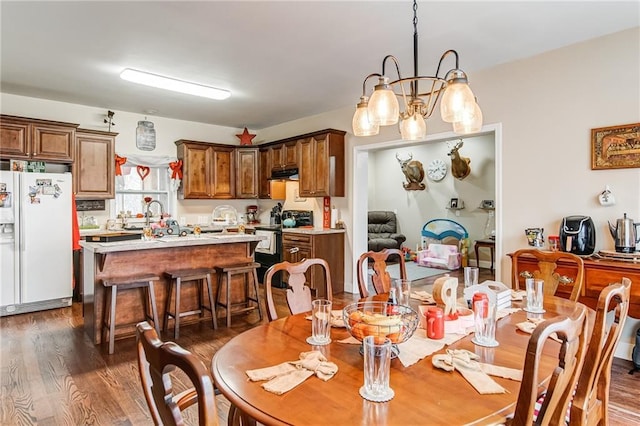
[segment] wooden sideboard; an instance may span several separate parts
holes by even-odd
[[[622,277],[626,277],[632,280],[631,295],[631,300],[629,312],[629,316],[636,318],[640,318],[640,262],[629,262],[589,257],[583,258],[585,269],[585,281],[581,291],[579,301],[594,309],[596,308],[598,297],[603,288],[612,283],[620,282]],[[536,263],[533,257],[529,258],[522,256],[519,260],[519,270],[533,269]],[[557,271],[563,275],[562,269],[571,267],[569,261],[559,261]],[[522,282],[521,288],[525,288]]]

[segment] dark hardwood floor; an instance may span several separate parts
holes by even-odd
[[[152,424],[140,385],[135,353],[135,342],[133,338],[116,341],[115,354],[108,356],[106,345],[94,346],[84,332],[80,304],[67,308],[0,318],[0,425],[142,425]],[[215,333],[208,322],[182,326],[178,343],[197,355],[209,366],[213,354],[231,338],[256,325],[258,318],[256,312],[233,317],[232,327],[228,329],[222,325]],[[640,373],[629,375],[632,364],[628,361],[616,359],[613,365],[610,409],[611,425],[640,424]],[[219,395],[217,402],[222,424],[226,423],[228,402]],[[275,295],[279,311],[286,315],[287,310],[282,290],[277,290]],[[343,294],[335,297],[335,304],[343,304],[358,299],[355,295]],[[196,413],[193,407],[186,411],[188,424],[197,424]],[[481,269],[480,281],[493,278],[489,270]],[[178,376],[175,385],[179,390],[187,385],[185,378]],[[420,285],[430,285],[436,276],[414,283]],[[163,338],[170,340],[172,333],[163,333]]]

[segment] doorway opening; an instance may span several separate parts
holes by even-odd
[[[426,144],[433,144],[458,139],[460,138],[452,132],[427,135],[427,140],[417,143],[408,143],[402,140],[396,140],[358,146],[354,146],[353,203],[353,257],[368,250],[367,245],[367,214],[370,208],[370,192],[376,188],[370,188],[371,177],[374,170],[369,168],[377,166],[369,160],[375,157],[375,153],[384,150],[404,150]],[[501,242],[502,228],[502,142],[501,124],[484,125],[481,132],[473,135],[467,135],[462,139],[466,140],[482,135],[493,137],[494,161],[494,176],[495,194],[493,218],[495,222],[495,279],[499,281],[501,276],[502,240]],[[354,267],[352,274],[353,292],[357,294],[357,271]],[[425,176],[426,191],[430,190],[430,186],[439,184],[429,181]],[[411,232],[419,235],[420,229],[411,228]],[[467,206],[473,210],[478,206]],[[400,186],[399,191],[406,192]],[[472,158],[472,173],[474,164]],[[403,233],[408,233],[404,228]],[[420,213],[416,207],[416,213]],[[446,165],[450,166],[449,160]]]

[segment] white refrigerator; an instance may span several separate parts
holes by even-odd
[[[28,173],[9,171],[0,171],[0,316],[71,306],[73,285],[72,270],[72,178],[70,173]]]

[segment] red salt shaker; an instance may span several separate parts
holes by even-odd
[[[483,317],[486,317],[488,313],[488,308],[489,302],[487,293],[477,292],[473,294],[472,305],[474,311],[475,313],[475,303],[478,301],[482,301],[484,309],[483,312],[484,313]]]

